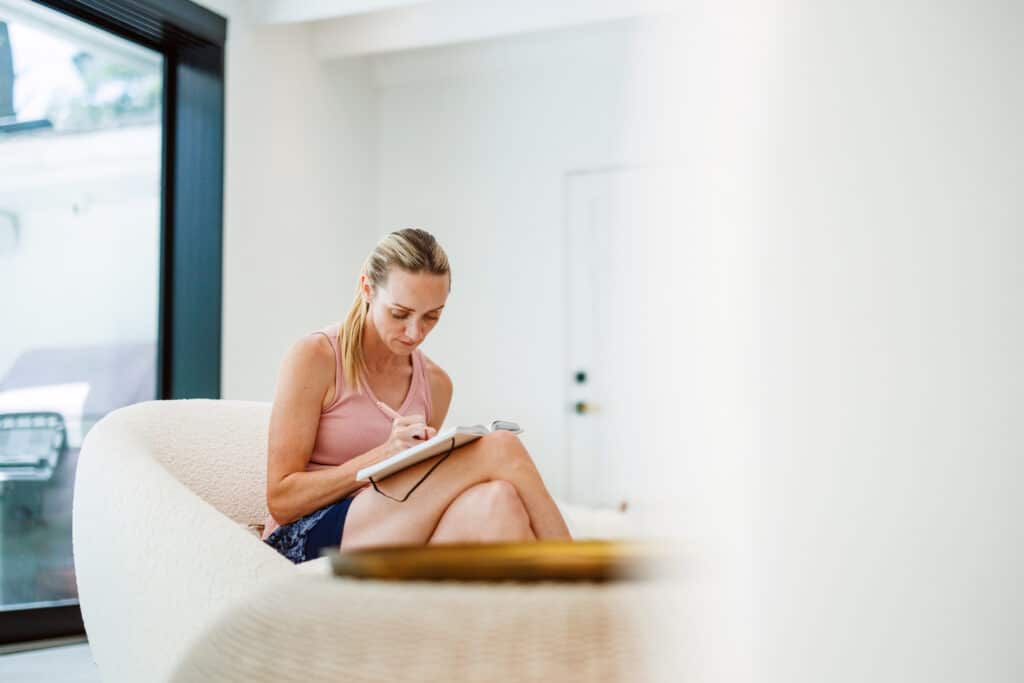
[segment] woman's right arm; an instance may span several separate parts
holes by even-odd
[[[388,443],[383,444],[338,466],[309,472],[305,471],[314,447],[324,400],[335,379],[335,359],[333,350],[324,336],[317,334],[304,337],[294,344],[285,356],[279,375],[270,418],[269,431],[266,498],[269,512],[279,524],[287,524],[342,498],[366,484],[354,481],[357,470],[383,459],[388,453]]]

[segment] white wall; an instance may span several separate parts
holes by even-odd
[[[760,55],[771,64],[759,114],[742,122],[756,132],[750,195],[762,212],[753,222],[759,269],[758,300],[760,343],[758,486],[752,500],[757,628],[755,659],[762,681],[1019,681],[1024,665],[1017,640],[1024,622],[1024,602],[1019,586],[1024,548],[1020,541],[1024,382],[1019,350],[1024,347],[1024,293],[1020,159],[1024,156],[1024,86],[1018,70],[1024,55],[1018,32],[1024,17],[1020,4],[992,2],[892,3],[791,2],[774,9],[758,32],[773,48]]]
[[[328,70],[310,55],[307,25],[261,27],[250,22],[244,6],[234,3],[203,3],[229,17],[226,63],[226,119],[222,397],[240,399],[271,400],[282,354],[299,336],[345,315],[352,285],[349,281],[365,255],[358,243],[372,222],[372,122],[365,64],[355,61]]]
[[[639,28],[631,21],[456,46],[408,51],[373,58],[373,77],[376,120],[376,233],[416,224],[432,232],[446,249],[453,267],[453,291],[442,320],[423,349],[452,375],[455,388],[449,421],[472,424],[501,416],[521,421],[527,431],[522,436],[553,492],[564,493],[564,422],[568,408],[565,391],[563,288],[564,177],[568,171],[651,161],[654,154],[626,136],[631,49]]]
[[[738,3],[688,3],[681,43],[680,127],[686,150],[666,249],[651,262],[676,268],[663,276],[679,312],[671,327],[682,351],[665,374],[679,380],[679,412],[655,422],[666,436],[679,427],[679,457],[666,480],[678,494],[677,526],[688,547],[683,610],[663,612],[665,625],[680,624],[675,681],[1014,681],[1024,666],[1015,638],[1023,623],[1020,539],[1024,378],[1017,349],[1024,348],[1020,160],[1024,154],[1024,85],[1019,78],[1021,8],[1007,3]]]

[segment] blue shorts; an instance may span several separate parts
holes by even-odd
[[[347,512],[355,496],[351,496],[319,509],[293,522],[280,526],[269,535],[265,542],[296,564],[311,559],[317,559],[323,549],[337,549],[340,544]]]

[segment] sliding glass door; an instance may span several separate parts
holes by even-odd
[[[224,19],[186,0],[96,0],[86,3],[57,0],[0,0],[0,644],[81,631],[71,540],[74,480],[82,440],[97,421],[119,407],[157,398],[218,397],[219,387]],[[199,287],[208,297],[198,301],[193,292]]]
[[[75,468],[82,440],[94,423],[115,408],[156,397],[161,223],[162,118],[164,58],[161,54],[27,0],[0,0],[0,221],[0,384],[0,610],[74,603],[76,595],[71,548],[71,507]]]

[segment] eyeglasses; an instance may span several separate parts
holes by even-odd
[[[377,492],[386,497],[397,502],[405,502],[416,488],[445,460],[449,457],[454,450],[455,446],[455,437],[452,437],[452,442],[450,447],[443,457],[436,461],[417,483],[407,492],[403,498],[399,499],[393,497],[385,493],[378,488],[377,483],[372,476],[368,478],[373,487]]]

